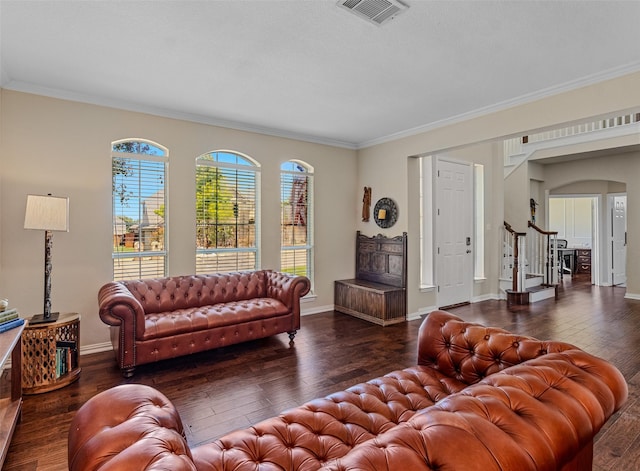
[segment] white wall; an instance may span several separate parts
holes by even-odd
[[[584,197],[549,197],[549,223],[548,230],[558,232],[558,238],[567,240],[568,247],[582,247],[591,248],[593,243],[592,231],[594,226],[592,204],[595,198],[586,196]]]
[[[54,233],[53,249],[52,302],[54,310],[79,312],[82,316],[81,339],[84,346],[105,343],[109,338],[107,326],[100,321],[97,311],[97,291],[112,276],[111,253],[111,142],[122,138],[147,138],[169,148],[168,196],[169,200],[169,269],[171,275],[193,273],[195,269],[195,158],[203,153],[218,149],[231,149],[247,154],[261,163],[262,241],[262,267],[279,268],[280,163],[293,158],[305,161],[314,167],[316,300],[302,304],[303,311],[324,310],[333,306],[333,280],[351,274],[353,265],[356,201],[356,151],[251,133],[11,91],[2,90],[2,145],[0,149],[0,203],[2,247],[0,251],[0,296],[8,297],[25,318],[43,311],[43,232],[23,230],[26,194],[51,194],[70,197],[70,233]]]

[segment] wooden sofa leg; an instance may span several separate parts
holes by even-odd
[[[128,368],[124,368],[121,370],[123,377],[127,378],[131,378],[134,374],[135,370],[135,367],[130,367]]]
[[[297,332],[296,330],[292,330],[294,331],[289,331],[288,333],[290,341],[290,343],[292,343],[294,342],[294,338]]]

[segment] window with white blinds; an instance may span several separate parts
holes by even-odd
[[[126,140],[112,143],[112,178],[113,280],[135,279],[165,276],[167,263],[166,238],[166,214],[167,210],[165,190],[168,153],[164,147],[149,141],[139,140]]]
[[[292,160],[285,162],[281,166],[281,271],[292,274],[307,276],[313,282],[313,214],[312,207],[313,181],[313,168],[301,161]]]
[[[216,151],[199,156],[196,160],[196,274],[202,274],[216,272],[227,272],[243,270],[253,270],[259,268],[257,209],[257,204],[259,168],[258,164],[248,157],[231,151]]]

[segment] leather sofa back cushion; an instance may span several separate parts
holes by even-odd
[[[447,376],[470,385],[476,383],[486,377],[514,365],[546,354],[577,349],[572,344],[556,341],[541,341],[531,337],[518,335],[496,327],[486,327],[454,318],[451,314],[444,311],[433,311],[430,315],[431,322],[421,324],[419,338],[424,340],[419,344],[418,364],[434,368]]]
[[[141,280],[124,281],[123,283],[132,294],[141,304],[146,314],[157,313],[237,301],[266,297],[266,275],[264,271],[253,271],[251,272],[240,272],[210,275],[193,275]]]

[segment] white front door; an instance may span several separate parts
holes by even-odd
[[[612,207],[612,285],[624,284],[626,280],[626,196],[614,196]]]
[[[473,189],[471,164],[438,158],[436,164],[436,283],[438,292],[437,303],[439,307],[470,302],[472,294],[473,268],[472,240],[473,230],[472,194]]]

